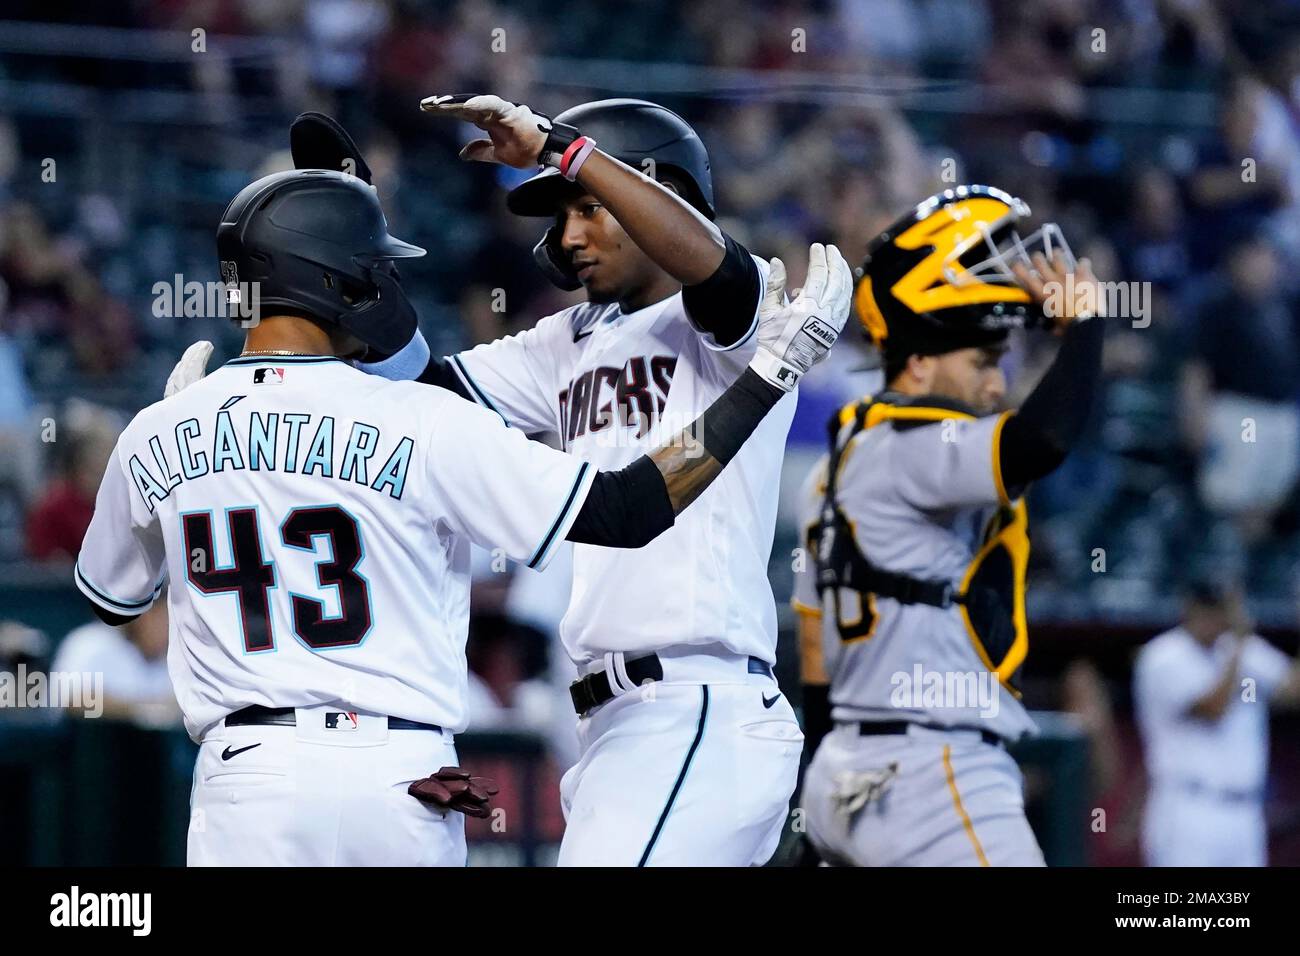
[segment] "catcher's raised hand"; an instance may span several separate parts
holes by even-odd
[[[1055,333],[1062,334],[1071,323],[1102,315],[1102,290],[1087,258],[1080,259],[1072,271],[1064,254],[1058,251],[1050,261],[1039,251],[1031,256],[1032,268],[1021,262],[1014,262],[1011,267],[1019,285],[1041,306]]]
[[[764,297],[759,307],[758,350],[749,366],[771,384],[786,391],[792,391],[804,373],[826,356],[844,327],[850,309],[853,283],[852,272],[836,246],[815,243],[810,247],[807,280],[792,302],[785,302],[786,269],[780,258],[771,260]]]
[[[488,134],[489,139],[474,139],[460,151],[460,158],[467,161],[494,162],[522,169],[537,167],[553,123],[547,116],[535,113],[525,105],[511,103],[498,96],[489,94],[453,94],[426,97],[420,104],[424,112],[472,123]]]

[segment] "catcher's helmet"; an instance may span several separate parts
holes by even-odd
[[[1010,265],[1018,260],[1028,264],[1031,251],[1042,250],[1049,259],[1059,250],[1072,269],[1075,261],[1058,226],[1050,222],[1023,239],[1017,228],[1031,213],[1026,203],[996,188],[974,185],[950,189],[924,200],[870,243],[858,276],[853,305],[870,341],[890,359],[914,354],[933,355],[964,348],[995,344],[1005,339],[1010,329],[1039,325],[1044,314],[1016,281]]]
[[[701,140],[689,124],[673,111],[648,101],[620,98],[596,101],[573,107],[555,117],[555,122],[571,125],[594,140],[599,149],[656,179],[671,181],[690,204],[710,219],[715,217],[709,156]],[[507,196],[507,207],[517,215],[547,217],[554,216],[566,191],[575,187],[554,168],[546,168],[513,189]],[[559,245],[559,231],[552,227],[534,249],[536,261],[549,278],[559,287],[571,291],[581,287]]]
[[[392,259],[424,256],[426,250],[390,236],[375,189],[353,175],[329,170],[311,169],[271,174],[245,187],[227,206],[217,231],[217,248],[225,283],[258,282],[260,308],[301,314],[340,326],[377,352],[394,354],[410,340],[416,328],[416,315],[401,287]]]

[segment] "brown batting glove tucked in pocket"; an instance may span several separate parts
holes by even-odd
[[[408,788],[408,793],[421,801],[444,810],[454,810],[475,818],[484,818],[490,815],[490,799],[500,791],[490,779],[473,775],[467,770],[457,767],[443,767],[436,773],[426,778],[413,782]]]

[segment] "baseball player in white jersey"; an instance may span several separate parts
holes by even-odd
[[[764,302],[752,361],[687,432],[614,471],[553,450],[503,425],[499,416],[443,390],[363,374],[341,359],[375,349],[393,352],[413,334],[415,318],[390,262],[424,252],[389,236],[374,188],[342,172],[307,170],[272,175],[247,186],[228,206],[217,235],[223,278],[236,289],[259,283],[262,320],[248,331],[242,356],[140,413],[124,431],[108,465],[74,577],[101,617],[119,624],[146,609],[169,578],[169,669],[189,733],[202,743],[195,770],[189,848],[190,864],[464,864],[463,812],[485,816],[491,787],[457,768],[453,734],[465,727],[468,544],[472,542],[541,568],[565,538],[608,547],[639,547],[671,527],[677,514],[708,485],[800,377],[839,331],[816,296],[848,300],[848,270],[786,305],[777,267]],[[211,346],[200,342],[181,360],[169,391],[197,379]]]
[[[491,137],[468,144],[461,157],[543,170],[511,192],[507,203],[517,214],[551,218],[553,224],[536,248],[537,262],[557,286],[585,290],[589,301],[541,319],[532,329],[445,359],[431,359],[421,338],[370,371],[442,385],[475,400],[523,432],[559,434],[564,450],[607,468],[625,464],[713,402],[753,357],[756,312],[768,267],[715,226],[708,156],[695,132],[671,110],[639,100],[607,100],[576,107],[551,120],[493,96],[432,96],[421,105],[434,114],[474,122]],[[774,410],[714,488],[671,531],[641,550],[613,552],[580,544],[574,548],[574,584],[560,637],[582,676],[571,690],[579,720],[580,759],[561,782],[567,827],[558,859],[561,865],[748,865],[765,863],[777,846],[796,778],[803,739],[792,709],[773,678],[777,614],[767,575],[785,440],[796,400],[792,396]],[[826,278],[848,272],[837,250],[814,245],[809,283],[824,298]]]
[[[1054,469],[1082,430],[1100,363],[1101,324],[1072,299],[1052,313],[1063,343],[1052,367],[1018,413],[993,414],[1006,389],[999,363],[1009,327],[1044,321],[1041,305],[1070,270],[1068,248],[1052,254],[1059,236],[1048,226],[1046,252],[1027,256],[1045,234],[1020,239],[1015,228],[1029,210],[1009,195],[984,187],[961,187],[924,201],[871,244],[854,298],[871,341],[883,352],[886,392],[846,407],[831,425],[831,453],[812,472],[804,490],[803,524],[810,561],[796,581],[805,699],[805,731],[816,750],[801,791],[809,841],[822,860],[837,865],[1042,865],[1043,858],[1024,815],[1020,772],[1003,745],[1033,730],[1015,683],[1027,650],[1023,588],[1028,549],[1023,491],[1028,482]],[[1072,275],[1081,297],[1094,281],[1085,262]]]
[[[1150,866],[1265,866],[1267,861],[1267,830],[1264,812],[1264,789],[1268,771],[1270,707],[1300,702],[1300,664],[1254,633],[1239,595],[1207,582],[1196,582],[1190,591],[1182,624],[1150,640],[1139,652],[1134,669],[1134,702],[1144,746],[1149,782],[1142,829],[1143,854]]]

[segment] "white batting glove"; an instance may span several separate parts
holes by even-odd
[[[521,169],[536,167],[552,126],[551,119],[533,112],[527,105],[510,103],[498,96],[489,94],[452,94],[426,97],[421,102],[421,109],[426,112],[471,123],[488,133],[490,139],[473,140],[459,153],[461,160],[499,163]]]
[[[850,307],[853,282],[851,270],[836,246],[814,243],[810,248],[807,281],[793,302],[785,303],[786,270],[780,259],[772,258],[763,301],[759,306],[758,351],[749,366],[771,384],[787,392],[792,391],[806,372],[827,355],[846,323]]]
[[[214,349],[213,342],[201,340],[189,346],[171,372],[167,380],[164,391],[164,399],[169,397],[202,379],[206,374],[208,363]]]

